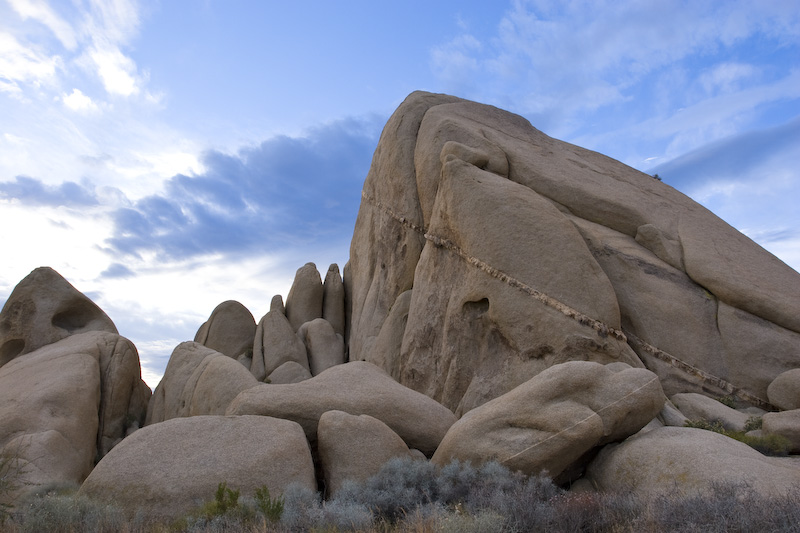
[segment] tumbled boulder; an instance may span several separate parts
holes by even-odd
[[[298,383],[311,378],[312,376],[308,368],[293,361],[287,361],[269,374],[265,380],[266,383],[277,384],[285,384]]]
[[[276,369],[287,362],[294,362],[308,370],[309,364],[306,348],[302,340],[297,336],[296,331],[281,310],[277,308],[271,310],[260,320],[256,330],[253,352],[253,357],[250,370],[257,380],[262,381]]]
[[[146,424],[152,424],[173,418],[203,415],[224,414],[231,401],[242,391],[255,386],[259,383],[247,369],[235,360],[219,352],[195,342],[183,342],[175,348],[168,362],[163,378],[156,388],[148,406]]]
[[[236,359],[243,355],[248,358],[252,355],[253,345],[256,328],[255,320],[249,310],[239,302],[230,300],[219,304],[213,311],[208,321],[203,324],[195,336],[195,341],[211,349]]]
[[[295,331],[299,329],[301,325],[317,318],[321,318],[323,313],[323,303],[324,289],[320,275],[314,263],[307,263],[297,271],[289,293],[286,300],[286,316]]]
[[[430,396],[461,414],[514,388],[552,365],[571,360],[618,361],[641,367],[640,358],[659,375],[668,394],[688,391],[722,395],[733,389],[740,399],[768,409],[767,386],[778,374],[798,366],[800,355],[800,275],[695,202],[664,183],[607,157],[548,137],[515,114],[449,96],[415,92],[405,100],[385,126],[364,188],[345,276],[349,311],[349,359],[379,362],[403,384]],[[402,293],[413,290],[400,344],[375,350],[378,340],[397,339],[398,315],[388,320]]]
[[[749,417],[749,415],[736,410],[720,402],[720,401],[698,393],[679,393],[670,397],[671,402],[685,416],[690,420],[696,421],[701,420],[712,422],[719,421],[725,429],[732,431],[743,431]]]
[[[70,336],[14,359],[0,369],[0,450],[4,456],[17,459],[22,470],[19,488],[22,492],[34,491],[41,485],[64,483],[80,483],[90,472],[96,459],[105,455],[132,430],[143,424],[150,391],[141,379],[138,354],[130,341],[113,333],[91,331]]]
[[[289,484],[296,483],[310,490],[316,490],[314,467],[309,446],[299,425],[291,421],[259,416],[228,417],[222,416],[200,416],[174,419],[140,429],[122,442],[98,464],[82,485],[79,494],[112,502],[123,507],[131,515],[141,509],[150,517],[163,520],[177,519],[196,509],[205,501],[212,500],[219,483],[226,482],[229,488],[240,491],[242,496],[251,497],[258,488],[266,485],[273,497],[278,497]]]
[[[345,355],[344,340],[325,319],[319,318],[302,325],[297,331],[297,335],[305,345],[308,356],[309,367],[312,375],[317,375],[331,367],[345,362]]]
[[[41,347],[58,341],[68,336],[89,331],[103,331],[117,334],[117,330],[110,318],[91,300],[76,289],[51,267],[41,267],[34,270],[16,285],[0,312],[0,367],[15,357],[34,351]]]
[[[449,428],[456,420],[452,412],[434,400],[399,384],[378,367],[366,362],[352,362],[332,367],[311,379],[299,383],[282,385],[263,384],[241,392],[228,407],[227,415],[259,415],[290,419],[300,423],[309,439],[315,442],[320,417],[327,411],[338,410],[354,415],[365,414],[376,418],[386,424],[404,440],[409,447],[418,449],[428,455],[433,453]]]
[[[715,484],[726,483],[745,483],[761,494],[783,496],[800,482],[800,469],[785,458],[767,457],[742,443],[717,433],[700,429],[672,427],[667,426],[629,438],[624,443],[606,446],[587,468],[587,476],[597,489],[611,492],[631,490],[644,499],[661,495],[675,495],[677,490],[686,495],[709,493]]]
[[[470,411],[451,427],[431,460],[443,467],[454,459],[479,464],[494,459],[512,470],[530,475],[545,472],[554,479],[595,447],[624,439],[642,428],[658,414],[664,403],[664,396],[657,376],[650,371],[618,363],[606,366],[587,361],[575,361],[553,366],[513,390]]]
[[[800,368],[794,368],[779,375],[772,381],[768,387],[767,392],[770,402],[781,410],[791,410],[800,408]]]
[[[776,434],[785,437],[790,443],[789,453],[800,453],[800,408],[786,411],[766,413],[762,418],[762,431],[764,435]]]
[[[397,457],[414,457],[402,439],[384,423],[373,417],[366,415],[355,416],[341,411],[334,410],[323,413],[320,417],[317,434],[318,451],[325,482],[325,496],[332,499],[347,479],[360,483],[375,475],[388,460]]]

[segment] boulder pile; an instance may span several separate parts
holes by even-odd
[[[348,261],[342,273],[332,264],[323,279],[313,262],[300,267],[286,300],[276,295],[259,322],[240,302],[221,302],[191,341],[177,345],[153,396],[141,379],[136,348],[118,332],[106,314],[51,269],[40,267],[19,283],[0,313],[0,450],[24,462],[22,493],[55,483],[83,483],[80,492],[173,519],[188,512],[224,481],[250,492],[265,484],[276,495],[294,482],[332,497],[347,479],[364,481],[392,457],[415,457],[442,466],[455,459],[478,464],[493,460],[528,475],[546,473],[560,484],[594,490],[632,489],[649,496],[676,489],[704,491],[720,481],[745,481],[763,493],[780,492],[800,482],[800,470],[793,458],[770,458],[729,436],[782,436],[790,453],[800,453],[800,275],[698,204],[663,183],[607,157],[545,136],[522,118],[496,108],[447,96],[419,92],[411,94],[386,124],[366,179]],[[717,433],[683,425],[700,420],[720,429]]]

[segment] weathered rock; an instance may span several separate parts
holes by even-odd
[[[143,423],[150,391],[141,379],[138,354],[130,341],[113,333],[92,331],[70,336],[14,359],[0,369],[0,450],[4,455],[17,458],[22,469],[20,490],[33,491],[40,485],[68,482],[79,483],[88,475],[97,457],[102,457],[132,429]]]
[[[715,483],[746,483],[760,493],[768,495],[784,495],[794,486],[800,483],[800,469],[780,458],[767,457],[746,445],[717,433],[700,429],[671,427],[667,426],[647,433],[634,436],[622,443],[605,447],[587,469],[587,476],[598,489],[606,491],[622,491],[631,490],[644,499],[660,495],[675,495],[677,490],[687,495],[709,492]]]
[[[323,299],[324,291],[322,281],[314,263],[308,263],[298,269],[286,301],[286,315],[295,332],[302,324],[321,317],[323,312]]]
[[[663,423],[665,425],[670,426],[685,427],[686,422],[690,420],[669,401],[666,401],[658,417]]]
[[[385,126],[365,185],[345,277],[349,309],[349,359],[380,362],[405,385],[427,394],[460,413],[508,391],[551,365],[570,360],[623,361],[637,367],[637,355],[660,376],[668,393],[691,391],[721,396],[733,391],[746,402],[768,408],[766,387],[779,373],[800,366],[800,275],[693,201],[663,183],[607,157],[546,137],[521,117],[493,108],[442,95],[414,93],[403,103]],[[400,349],[374,349],[398,295],[414,287]]]
[[[272,309],[260,321],[256,330],[253,353],[253,361],[250,368],[251,372],[257,380],[262,381],[276,369],[285,363],[291,361],[296,363],[309,370],[309,363],[306,348],[302,340],[296,334],[294,329],[284,314],[277,309]]]
[[[331,325],[325,319],[319,318],[303,324],[298,330],[297,335],[302,341],[306,348],[311,375],[317,375],[330,367],[344,363],[345,359],[344,341],[342,337],[336,333]]]
[[[132,515],[139,509],[145,509],[148,515],[162,520],[176,519],[194,510],[204,501],[212,500],[219,483],[226,481],[228,488],[241,491],[242,496],[252,496],[257,488],[266,485],[272,496],[278,497],[290,483],[297,483],[311,490],[316,490],[314,467],[309,447],[302,429],[294,422],[267,417],[242,417],[201,416],[189,418],[175,419],[142,428],[121,443],[98,464],[82,485],[79,494],[110,501],[123,507]]]
[[[156,389],[148,407],[146,424],[148,425],[178,417],[219,414],[224,414],[229,404],[241,391],[255,386],[259,383],[246,368],[228,356],[195,342],[183,342],[175,348],[169,360],[163,377]]]
[[[384,372],[372,364],[364,362],[352,362],[332,367],[311,379],[295,384],[281,385],[263,384],[240,393],[228,408],[228,415],[265,415],[294,420],[302,425],[310,441],[315,440],[319,419],[326,411],[337,410],[354,415],[366,414],[381,420],[400,436],[409,447],[416,448],[429,455],[433,453],[449,428],[456,420],[451,411],[428,397],[400,385]]]
[[[236,359],[243,354],[252,354],[254,336],[256,332],[256,323],[250,311],[239,302],[230,300],[219,304],[213,311],[208,321],[201,326],[195,337],[195,341],[211,349]]]
[[[770,402],[777,407],[783,410],[791,410],[800,408],[800,368],[794,368],[779,375],[772,381],[768,387],[767,392]]]
[[[287,384],[298,383],[311,378],[312,376],[308,368],[301,365],[294,361],[287,361],[272,372],[267,377],[265,381],[271,384]]]
[[[433,457],[433,462],[443,466],[454,459],[479,464],[494,459],[513,470],[529,474],[545,472],[554,478],[576,463],[590,450],[607,443],[621,440],[638,431],[658,414],[664,403],[664,396],[656,375],[645,369],[600,364],[582,361],[573,361],[551,367],[513,390],[470,411],[451,427]]]
[[[356,416],[340,411],[326,411],[320,418],[317,432],[319,456],[325,479],[325,496],[332,499],[347,479],[362,483],[377,473],[388,460],[395,457],[412,457],[410,450],[403,440],[384,423],[377,419],[367,415]]]
[[[276,311],[281,313],[285,315],[286,312],[282,297],[281,295],[274,295],[271,301],[270,307],[270,311]]]
[[[384,369],[396,380],[400,381],[401,365],[401,346],[407,323],[411,300],[412,291],[408,290],[400,294],[392,306],[375,342],[372,346],[372,351],[369,358],[371,362]]]
[[[725,429],[732,431],[743,431],[749,416],[723,404],[718,400],[696,393],[682,393],[673,395],[670,399],[673,404],[679,409],[681,413],[691,420],[719,421]]]
[[[323,285],[323,307],[322,318],[329,322],[337,334],[344,337],[345,331],[345,292],[342,278],[339,272],[338,265],[334,263],[329,266]]]
[[[34,351],[41,347],[58,341],[68,336],[89,331],[103,331],[116,334],[117,330],[110,318],[95,304],[75,288],[54,270],[48,267],[41,267],[34,270],[17,285],[9,296],[0,313],[0,367],[17,356]]]
[[[787,410],[789,411],[767,413],[762,416],[762,431],[764,435],[775,434],[780,435],[787,438],[791,444],[790,453],[800,453],[800,409]]]

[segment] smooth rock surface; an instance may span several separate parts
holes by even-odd
[[[248,355],[253,353],[253,341],[256,330],[256,323],[250,311],[239,302],[231,300],[219,304],[213,311],[208,321],[202,325],[195,337],[195,341],[211,349],[236,359],[243,354]]]
[[[241,491],[242,496],[252,497],[256,489],[266,485],[272,497],[278,497],[290,483],[298,483],[309,490],[316,490],[314,467],[309,447],[302,429],[295,422],[267,417],[198,416],[174,419],[143,428],[127,438],[98,464],[82,485],[79,494],[110,501],[125,508],[132,516],[138,508],[146,508],[149,515],[163,519],[176,519],[198,508],[203,502],[212,500],[219,483],[226,481],[228,488]]]
[[[72,335],[90,331],[102,331],[117,334],[117,329],[109,317],[93,302],[74,287],[54,270],[48,267],[41,267],[34,270],[16,285],[0,311],[0,366],[17,357]]]
[[[336,334],[344,337],[345,333],[345,291],[342,278],[339,272],[338,264],[330,264],[323,283],[323,308],[322,317],[331,324]]]
[[[790,452],[795,454],[800,453],[800,408],[786,411],[767,413],[762,416],[762,432],[764,435],[775,434],[781,435],[789,440],[791,444]]]
[[[322,317],[324,289],[320,275],[314,263],[307,263],[297,271],[291,288],[286,300],[286,315],[295,332],[299,329],[301,325],[314,319]]]
[[[676,496],[676,491],[688,495],[710,492],[714,483],[747,483],[758,492],[767,495],[784,495],[794,486],[800,483],[800,468],[782,458],[767,457],[746,445],[717,433],[695,428],[681,428],[668,426],[643,434],[637,435],[620,444],[605,447],[587,469],[587,476],[598,489],[609,492],[632,490],[641,498],[645,499],[661,495]]]
[[[513,390],[470,411],[451,427],[431,460],[442,467],[454,459],[479,464],[494,459],[514,471],[519,471],[528,475],[546,472],[554,478],[576,463],[590,450],[607,443],[621,440],[640,430],[658,414],[665,401],[657,376],[648,370],[620,365],[604,365],[583,361],[573,361],[551,367]]]
[[[306,348],[303,342],[298,336],[286,316],[279,309],[272,309],[259,322],[256,330],[253,353],[253,358],[250,369],[257,380],[262,381],[276,369],[287,362],[294,362],[308,370],[309,364]]]
[[[309,366],[312,375],[318,375],[328,368],[345,363],[345,350],[343,338],[335,332],[331,324],[324,319],[318,318],[302,325],[297,331],[297,335],[302,341],[306,348]]]
[[[432,454],[456,419],[451,411],[428,397],[400,385],[378,367],[366,362],[351,362],[333,367],[310,379],[297,384],[279,385],[263,384],[240,393],[230,405],[226,414],[233,415],[259,415],[290,419],[300,423],[310,441],[316,440],[319,419],[326,411],[337,410],[354,415],[366,414],[384,422],[405,441],[409,447],[418,449],[428,455]]]
[[[791,410],[800,408],[800,368],[794,368],[779,375],[772,381],[768,387],[767,392],[770,402],[777,407],[783,410]]]
[[[303,366],[296,362],[292,361],[287,361],[269,374],[265,380],[266,383],[275,384],[287,384],[298,383],[311,378],[312,376],[308,368]]]
[[[161,381],[154,392],[147,411],[147,425],[167,420],[172,418],[216,414],[224,414],[229,404],[241,391],[255,386],[259,383],[246,368],[236,361],[221,353],[195,342],[183,342],[175,348],[170,358]]]
[[[150,391],[141,379],[138,354],[130,341],[113,333],[92,331],[71,336],[16,358],[0,368],[0,451],[7,456],[17,458],[22,469],[20,491],[31,492],[43,485],[63,483],[79,483],[89,474],[97,457],[102,457],[130,431],[143,423]]]
[[[333,498],[346,479],[361,483],[375,475],[388,460],[395,457],[412,457],[410,450],[403,440],[384,423],[373,417],[366,415],[355,416],[341,411],[326,411],[320,418],[317,432],[319,456],[325,479],[325,498]]]
[[[749,416],[723,404],[717,400],[701,394],[693,393],[682,393],[671,396],[670,400],[680,412],[690,420],[703,420],[711,422],[717,421],[721,422],[724,428],[731,431],[743,431]]]

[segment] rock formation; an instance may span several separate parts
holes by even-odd
[[[219,304],[191,342],[178,344],[152,397],[141,380],[137,352],[97,306],[49,268],[37,269],[14,290],[0,314],[0,447],[28,467],[25,480],[35,484],[85,481],[80,492],[171,519],[187,512],[225,481],[246,493],[266,484],[277,497],[291,481],[332,497],[346,480],[365,480],[391,457],[415,457],[442,466],[454,459],[479,464],[493,459],[526,474],[546,472],[560,483],[573,482],[587,490],[633,489],[648,497],[676,488],[703,492],[717,482],[745,481],[762,493],[780,493],[800,481],[796,458],[772,459],[722,434],[679,426],[698,418],[753,437],[785,439],[792,453],[800,452],[800,275],[690,199],[663,183],[604,156],[545,136],[520,116],[453,96],[412,93],[387,122],[366,179],[347,266],[330,265],[323,279],[313,262],[299,268],[286,301],[276,295],[257,325],[250,311],[234,300]]]

